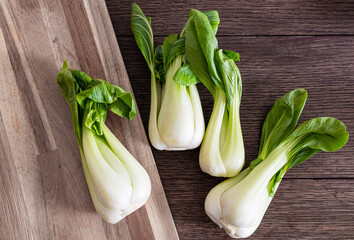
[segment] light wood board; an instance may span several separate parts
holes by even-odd
[[[67,60],[71,68],[81,69],[93,77],[105,79],[114,84],[118,84],[128,91],[132,90],[104,0],[0,0],[0,186],[0,239],[41,239],[45,240],[54,239],[178,239],[178,237],[165,195],[139,113],[132,121],[110,115],[106,121],[112,131],[127,148],[141,163],[149,173],[152,184],[152,194],[146,205],[115,225],[105,223],[94,210],[84,176],[78,148],[72,127],[70,111],[56,84],[56,74],[61,68],[63,60]]]

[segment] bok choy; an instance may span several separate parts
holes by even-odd
[[[214,21],[210,21],[206,15],[199,11],[192,9],[190,13],[189,20],[185,27],[185,52],[186,58],[195,74],[211,93],[214,99],[214,106],[202,144],[199,159],[200,166],[203,171],[213,176],[231,177],[240,172],[244,164],[244,147],[240,122],[239,109],[241,100],[242,88],[241,75],[234,61],[239,61],[239,55],[235,52],[227,50],[218,49],[218,42],[215,36],[216,28],[219,22]]]
[[[84,171],[90,194],[96,210],[103,219],[110,223],[116,223],[132,212],[144,205],[149,197],[151,190],[151,186],[150,179],[147,173],[140,164],[119,141],[108,128],[105,124],[106,117],[108,109],[117,115],[131,119],[135,116],[136,112],[135,104],[131,94],[126,92],[120,87],[99,79],[91,79],[88,75],[81,71],[77,70],[69,70],[67,62],[65,61],[62,69],[57,75],[57,83],[70,109],[74,130],[79,146]]]
[[[205,127],[202,108],[196,84],[198,80],[185,57],[185,38],[183,33],[170,35],[164,41],[163,46],[159,46],[154,49],[153,36],[153,32],[151,26],[151,19],[145,16],[137,4],[132,4],[131,26],[136,42],[144,57],[151,72],[151,99],[149,123],[149,136],[151,143],[156,149],[163,150],[180,150],[193,149],[199,146],[203,138]]]
[[[250,236],[258,227],[286,171],[309,158],[319,151],[326,151],[331,152],[340,149],[347,141],[349,136],[343,123],[335,118],[327,117],[318,117],[305,122],[294,130],[307,98],[307,92],[303,89],[295,89],[276,101],[275,104],[266,117],[263,126],[258,157],[251,163],[249,167],[236,176],[221,183],[212,189],[209,193],[205,201],[205,209],[208,216],[228,233],[231,237],[240,238],[244,238]]]

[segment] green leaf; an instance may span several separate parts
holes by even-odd
[[[126,118],[131,119],[135,116],[136,112],[135,104],[131,94],[126,92],[121,88],[117,86],[111,84],[103,80],[97,79],[92,79],[91,83],[89,84],[88,89],[78,94],[77,94],[76,98],[78,102],[81,107],[86,109],[85,105],[88,99],[97,103],[105,104],[109,107],[111,111],[121,116]]]
[[[172,34],[165,38],[163,45],[163,58],[164,68],[165,72],[167,72],[168,62],[168,57],[170,53],[170,51],[173,45],[177,40],[178,38],[178,34]]]
[[[307,93],[305,89],[296,89],[289,92],[281,98],[277,99],[274,105],[267,115],[263,124],[258,157],[263,159],[277,146],[292,133],[297,123],[302,111],[306,101],[307,97]]]
[[[111,103],[116,99],[116,95],[114,97],[115,91],[112,85],[105,81],[100,79],[93,79],[89,85],[87,89],[80,93],[76,96],[77,101],[81,108],[85,108],[86,101],[87,97],[95,102],[107,104],[105,103]]]
[[[188,63],[187,63],[178,69],[173,78],[173,79],[175,82],[184,86],[189,86],[195,84],[197,84],[199,81]]]
[[[217,31],[220,21],[219,17],[218,12],[214,10],[209,10],[211,11],[206,11],[202,13],[207,17],[210,24],[213,30],[214,34],[215,35]],[[192,18],[192,12],[191,12],[188,20],[183,27],[181,32],[180,35],[180,36],[184,36],[186,28],[189,24]]]
[[[163,48],[160,44],[158,47],[156,47],[154,55],[155,67],[155,76],[161,83],[165,82],[165,74],[163,60],[164,59]]]
[[[202,13],[207,17],[215,35],[217,31],[219,23],[220,23],[219,15],[217,11],[213,10],[209,10],[211,11],[206,11]]]
[[[135,102],[131,94],[132,93],[125,92],[123,89],[124,93],[119,94],[119,98],[117,98],[117,100],[111,103],[109,106],[110,111],[111,111],[120,116],[128,118],[129,120],[133,119],[136,114],[136,109]],[[115,88],[119,88],[118,86],[114,86]]]
[[[156,47],[154,55],[155,65],[157,65],[157,63],[162,63],[163,65],[163,57],[164,59],[163,49],[162,45],[160,45]]]
[[[81,116],[80,116],[76,99],[76,93],[79,92],[79,86],[76,81],[69,69],[66,61],[64,61],[62,70],[57,74],[56,81],[70,109],[73,126],[75,135],[76,135],[78,142],[81,148],[82,148],[81,134],[81,125],[80,120]]]
[[[126,92],[118,86],[109,84],[108,82],[98,79],[92,79],[84,72],[77,70],[70,71],[67,62],[64,60],[63,68],[57,75],[57,83],[70,109],[75,134],[82,152],[82,128],[83,124],[97,135],[103,135],[102,123],[105,121],[108,108],[117,115],[131,119],[135,116],[136,112],[135,102],[131,94]]]
[[[89,84],[92,80],[87,74],[79,70],[77,70],[73,69],[71,72],[74,77],[79,85],[81,89],[86,89]]]
[[[302,124],[290,135],[284,141],[288,144],[296,143],[289,153],[289,159],[286,165],[274,175],[268,185],[268,189],[270,196],[273,196],[275,191],[276,186],[281,180],[287,170],[305,161],[315,154],[320,151],[326,151],[330,152],[338,150],[345,145],[348,140],[349,135],[344,124],[337,119],[329,117],[318,117],[305,122]]]
[[[281,169],[272,177],[272,178],[268,184],[268,189],[269,195],[270,197],[274,197],[274,196],[276,189],[277,184],[281,181],[286,171],[287,170]]]
[[[242,85],[241,76],[239,70],[236,65],[233,59],[230,58],[223,53],[223,50],[218,50],[215,55],[215,64],[219,73],[220,74],[223,81],[224,89],[228,103],[231,103],[235,98],[238,92],[239,102],[241,101],[242,89]]]
[[[98,135],[102,135],[101,122],[104,122],[106,118],[106,113],[108,108],[117,115],[131,119],[135,116],[136,112],[135,102],[131,94],[126,92],[120,87],[99,79],[92,79],[84,72],[77,70],[70,71],[67,63],[65,60],[62,71],[57,74],[57,83],[70,108],[75,134],[81,147],[82,143],[81,140],[82,134],[81,129],[81,125],[83,121],[88,128],[92,130]]]
[[[215,53],[218,48],[218,43],[208,19],[204,14],[199,11],[192,9],[191,12],[192,17],[191,19],[193,24],[194,21],[195,29],[196,33],[199,44],[203,52],[208,65],[209,73],[211,77],[214,82],[220,89],[225,90],[223,82],[218,73],[214,60]],[[192,62],[187,59],[187,61]]]
[[[154,53],[153,36],[153,32],[151,26],[151,19],[146,17],[138,5],[134,3],[132,6],[131,21],[131,26],[135,39],[136,42],[146,61],[150,69],[150,71],[154,73],[154,64],[153,57]]]
[[[216,86],[210,75],[207,61],[205,57],[202,49],[199,43],[195,25],[193,21],[194,20],[190,20],[187,25],[185,29],[185,35],[186,39],[185,44],[185,52],[186,58],[198,79],[202,82],[209,91],[215,98],[215,88]]]
[[[169,66],[174,59],[178,56],[182,54],[184,54],[185,50],[185,37],[182,37],[180,38],[174,42],[168,54],[167,59],[165,65],[165,69],[168,69]]]
[[[239,54],[236,52],[229,50],[222,50],[223,52],[226,56],[234,61],[240,61]]]
[[[240,103],[242,92],[242,86],[241,75],[235,63],[236,60],[239,60],[239,55],[235,52],[227,50],[218,50],[218,43],[215,34],[217,26],[220,21],[217,12],[208,12],[204,14],[196,10],[192,9],[190,14],[190,18],[185,28],[185,32],[186,42],[185,46],[186,58],[198,79],[203,83],[215,98],[215,87],[219,88],[226,93],[226,95],[228,106],[233,102],[236,96],[238,97]]]
[[[89,129],[90,129],[98,135],[100,136],[103,135],[103,130],[101,127],[101,123],[105,122],[107,113],[107,104],[95,102],[93,101],[87,101],[86,105],[85,103],[84,120],[85,126]]]
[[[298,142],[292,149],[290,153],[291,157],[286,166],[285,165],[286,170],[287,170],[306,160],[316,153],[320,151],[325,151],[330,152],[335,151],[339,149],[345,145],[348,140],[349,135],[347,131],[344,123],[335,118],[327,117],[318,117],[305,122],[298,127],[287,139],[291,141],[294,140]]]

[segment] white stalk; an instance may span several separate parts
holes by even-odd
[[[151,143],[155,148],[159,150],[163,150],[167,148],[166,144],[164,142],[160,136],[157,125],[157,121],[159,112],[161,107],[161,103],[162,95],[161,85],[155,78],[155,74],[151,72],[151,94],[150,111],[148,127],[149,137]]]
[[[83,166],[91,197],[96,210],[103,219],[110,223],[116,223],[146,203],[150,195],[151,189],[151,185],[149,177],[145,170],[140,164],[118,140],[105,125],[104,123],[101,123],[104,135],[104,137],[98,137],[83,124],[83,152],[80,151],[82,158]]]
[[[102,155],[96,143],[94,135],[92,131],[85,126],[83,126],[83,148],[87,164],[93,184],[97,192],[102,205],[113,210],[119,210],[127,208],[130,204],[130,201],[132,193],[132,187],[123,176],[119,175],[115,170],[111,168]]]
[[[205,210],[208,216],[217,224],[222,228],[223,226],[220,221],[222,218],[222,210],[220,200],[221,195],[227,190],[238,183],[245,178],[248,174],[249,169],[246,169],[233,178],[230,178],[222,182],[213,188],[208,194],[205,201]]]
[[[115,172],[119,175],[123,177],[126,181],[128,183],[131,185],[131,181],[130,176],[128,172],[125,168],[125,167],[122,163],[112,151],[106,144],[102,138],[95,135],[95,137],[96,143],[104,159]]]
[[[238,238],[244,238],[249,236],[257,229],[272,199],[269,195],[268,186],[269,182],[276,173],[287,163],[289,151],[293,145],[291,143],[280,146],[275,149],[255,168],[249,173],[248,168],[238,175],[221,183],[211,190],[206,198],[205,207],[206,212],[210,218],[227,232],[231,237]],[[279,185],[278,182],[275,191]]]
[[[199,163],[202,171],[207,173],[213,176],[226,176],[226,172],[220,152],[220,135],[222,127],[223,119],[226,106],[226,97],[224,92],[217,89],[212,113],[205,134],[204,139],[201,146],[199,157]]]
[[[80,148],[80,152],[83,166],[85,175],[89,190],[95,209],[102,219],[103,218],[106,222],[114,224],[118,222],[123,219],[126,215],[123,215],[122,211],[113,210],[104,206],[103,205],[100,200],[98,194],[92,181],[92,180],[86,161],[84,153],[83,153]]]
[[[198,147],[201,143],[204,136],[205,128],[204,116],[203,114],[202,107],[198,91],[196,85],[192,85],[187,87],[190,98],[192,103],[194,119],[194,135],[189,145],[188,149],[193,149]]]
[[[213,110],[200,151],[199,160],[200,166],[203,171],[213,176],[224,177],[232,177],[239,173],[244,164],[244,148],[241,127],[239,113],[239,99],[237,94],[233,103],[231,104],[229,109],[227,109],[226,97],[224,92],[217,87],[216,91]]]
[[[242,133],[240,119],[239,108],[240,104],[239,102],[239,98],[236,93],[235,99],[230,106],[229,110],[229,114],[227,132],[225,140],[223,145],[221,149],[221,155],[226,171],[226,177],[231,177],[236,175],[242,170],[245,160],[244,146]]]
[[[119,158],[129,174],[132,182],[133,192],[130,200],[131,202],[130,206],[123,211],[127,215],[139,208],[146,203],[150,195],[151,191],[151,184],[150,179],[146,171],[141,165],[130,153],[104,124],[100,123],[102,124],[103,131],[107,141],[115,155]]]
[[[191,100],[186,87],[174,82],[173,77],[182,63],[182,56],[178,56],[171,64],[166,74],[165,91],[161,106],[160,112],[158,118],[158,128],[161,137],[167,145],[169,149],[177,149],[179,148],[186,149],[194,136],[194,114]]]
[[[204,134],[204,120],[201,103],[197,89],[195,85],[192,85],[187,87],[179,84],[174,81],[173,78],[176,72],[182,66],[183,55],[176,57],[171,64],[166,74],[166,82],[162,85],[162,89],[158,90],[158,84],[154,76],[152,76],[151,93],[151,103],[149,123],[149,135],[151,143],[156,149],[163,150],[183,150],[197,148],[200,144]]]

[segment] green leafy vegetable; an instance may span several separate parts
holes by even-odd
[[[192,149],[198,147],[202,141],[205,129],[203,113],[199,96],[196,85],[199,81],[185,57],[185,44],[184,27],[180,34],[173,34],[168,36],[164,41],[162,47],[157,47],[153,53],[153,34],[150,22],[144,15],[138,5],[132,4],[131,26],[136,42],[144,57],[151,71],[151,101],[149,123],[149,137],[152,144],[156,149],[163,150],[179,150]],[[213,11],[208,11],[204,17],[210,20],[213,25],[212,31],[216,32],[219,21],[217,12]]]
[[[166,73],[167,72],[167,68],[170,63],[174,59],[172,58],[168,61],[169,54],[171,50],[172,47],[177,40],[178,38],[178,34],[171,34],[173,35],[169,35],[164,41],[163,46],[163,56],[164,61],[163,61],[165,69]]]
[[[164,57],[163,52],[163,46],[159,45],[161,46],[156,47],[154,54],[155,69],[154,72],[155,76],[157,80],[163,83],[165,82],[165,72],[163,60]]]
[[[244,164],[244,150],[242,134],[240,122],[239,110],[242,92],[242,84],[240,72],[235,63],[239,59],[239,55],[234,51],[218,49],[218,42],[215,36],[216,29],[214,24],[219,22],[218,15],[203,14],[202,12],[192,9],[189,20],[185,27],[185,52],[186,58],[197,78],[201,81],[214,97],[214,105],[213,110],[205,135],[201,148],[199,159],[200,166],[203,171],[213,176],[231,177],[239,173]]]
[[[153,34],[151,26],[151,19],[146,17],[140,8],[137,4],[133,4],[132,6],[131,23],[131,27],[134,34],[135,40],[145,59],[149,67],[152,72],[154,71],[154,61],[153,57],[154,53]]]
[[[189,64],[187,62],[186,64],[179,68],[175,74],[174,76],[174,80],[175,82],[184,86],[189,86],[195,84],[196,84],[200,81],[198,79],[192,70]]]
[[[262,132],[258,157],[263,159],[280,143],[293,131],[296,125],[301,114],[307,98],[307,93],[305,89],[296,89],[291,91],[285,95],[281,98],[277,99],[273,107],[267,115],[263,124]]]
[[[210,24],[213,30],[213,33],[216,34],[218,27],[218,26],[220,22],[219,16],[217,11],[211,10],[210,11],[206,11],[202,13],[207,17]]]
[[[136,112],[135,103],[131,94],[126,92],[118,86],[112,85],[105,81],[100,79],[92,79],[84,72],[77,70],[70,71],[67,62],[65,61],[62,69],[57,75],[57,83],[70,109],[75,134],[79,145],[82,162],[91,197],[97,212],[106,221],[112,223],[116,223],[143,205],[149,197],[151,189],[151,185],[149,177],[144,169],[139,163],[125,148],[104,124],[105,122],[108,109],[118,115],[131,119],[135,116]]]
[[[165,64],[166,70],[166,72],[171,62],[178,56],[184,54],[185,39],[186,38],[182,37],[178,39],[172,44],[171,49],[170,48],[169,52],[163,53],[166,54],[167,59]],[[184,63],[187,64],[189,63]]]
[[[228,58],[233,60],[234,61],[240,61],[239,54],[236,52],[228,50],[222,50],[222,51]]]
[[[258,227],[286,171],[309,158],[319,151],[326,151],[330,152],[338,150],[346,144],[349,136],[343,123],[335,118],[327,117],[321,117],[315,118],[303,123],[295,130],[294,130],[307,98],[307,92],[303,89],[295,89],[276,101],[275,104],[264,121],[258,157],[251,163],[250,167],[240,173],[240,174],[221,183],[211,190],[206,198],[205,205],[206,212],[211,219],[221,227],[225,228],[226,232],[233,237],[244,238],[250,236]]]

